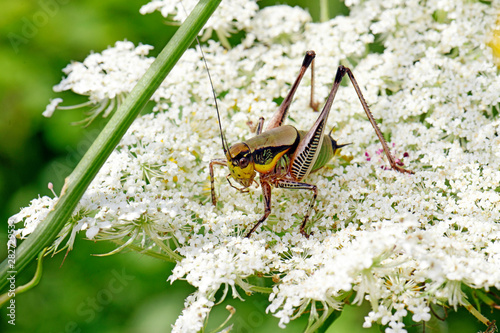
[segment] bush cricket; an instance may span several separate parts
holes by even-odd
[[[247,192],[249,187],[256,181],[255,177],[258,172],[264,200],[264,214],[245,236],[249,237],[267,218],[271,212],[271,187],[310,190],[313,194],[300,228],[300,233],[306,237],[310,235],[304,230],[317,196],[317,187],[302,180],[310,174],[324,167],[334,155],[336,150],[346,145],[338,145],[336,141],[331,137],[331,133],[324,134],[326,123],[337,91],[343,77],[347,74],[354,88],[366,114],[378,137],[392,169],[402,173],[414,173],[399,166],[392,156],[385,140],[372,114],[350,69],[342,65],[338,67],[333,86],[326,102],[314,125],[307,131],[301,131],[290,125],[283,125],[294,95],[308,67],[311,66],[311,107],[315,109],[317,105],[313,102],[314,76],[314,65],[315,51],[307,51],[299,73],[290,91],[268,123],[264,131],[264,118],[260,118],[256,128],[256,136],[245,141],[229,146],[223,133],[218,107],[216,102],[217,114],[222,145],[225,158],[212,160],[209,165],[210,173],[212,204],[216,204],[216,198],[214,184],[214,165],[228,166],[230,172],[226,178],[231,186],[241,192]],[[243,187],[237,187],[230,182],[232,178]]]

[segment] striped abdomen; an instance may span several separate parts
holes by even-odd
[[[335,140],[329,135],[324,134],[322,140],[319,140],[319,137],[315,137],[310,144],[312,149],[320,150],[317,153],[316,159],[312,162],[312,157],[309,157],[310,161],[306,161],[307,151],[305,151],[301,161],[300,156],[295,160],[295,174],[294,171],[294,166],[292,166],[291,174],[298,180],[301,180],[307,176],[310,172],[315,172],[323,167],[332,159],[335,154],[335,151],[343,145],[339,146]],[[300,136],[302,140],[307,133],[306,131],[299,131]],[[316,147],[318,141],[321,141],[321,146],[318,148]],[[312,164],[312,167],[309,166]]]

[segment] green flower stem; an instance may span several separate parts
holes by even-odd
[[[176,261],[169,255],[164,255],[166,254],[155,252],[157,251],[148,250],[133,244],[131,244],[126,247],[142,255],[146,255],[151,257],[169,262],[175,263]],[[126,243],[121,239],[117,239],[110,241],[120,246]],[[104,256],[108,254],[100,255],[102,254],[100,254],[94,254],[94,256]]]
[[[321,333],[326,332],[335,321],[335,320],[339,318],[341,314],[341,311],[338,311],[330,307],[327,311],[326,318],[324,321],[317,321],[313,323],[305,329],[304,333]]]
[[[329,20],[330,19],[329,14],[329,6],[328,1],[330,0],[320,0],[320,22],[325,22]]]
[[[36,256],[43,248],[50,245],[73,213],[80,199],[87,188],[129,127],[184,52],[188,48],[216,8],[221,0],[201,0],[162,51],[154,62],[110,120],[72,173],[65,181],[59,200],[45,220],[40,223],[36,229],[16,250],[16,260],[15,267],[10,267],[6,258],[0,265],[0,289],[5,287],[7,283],[8,271],[21,272]]]
[[[466,300],[464,298],[463,302],[466,309],[480,321],[485,325],[489,327],[492,323],[489,319],[484,316],[477,310]]]
[[[491,298],[489,298],[483,290],[474,290],[474,294],[483,302],[489,306],[500,310],[500,306],[494,302]],[[478,303],[477,301],[476,303]]]
[[[250,289],[251,291],[256,292],[268,294],[271,294],[273,290],[272,288],[266,287],[255,286],[251,286]]]

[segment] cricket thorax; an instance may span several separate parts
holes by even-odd
[[[274,129],[269,130],[253,138],[249,139],[246,143],[252,150],[253,161],[255,165],[255,170],[260,173],[264,174],[272,172],[286,154],[293,153],[298,144],[300,137],[298,131],[293,126],[285,125]]]

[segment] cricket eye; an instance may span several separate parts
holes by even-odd
[[[239,160],[239,164],[241,168],[244,168],[248,166],[249,162],[248,158],[244,157],[243,157]]]

